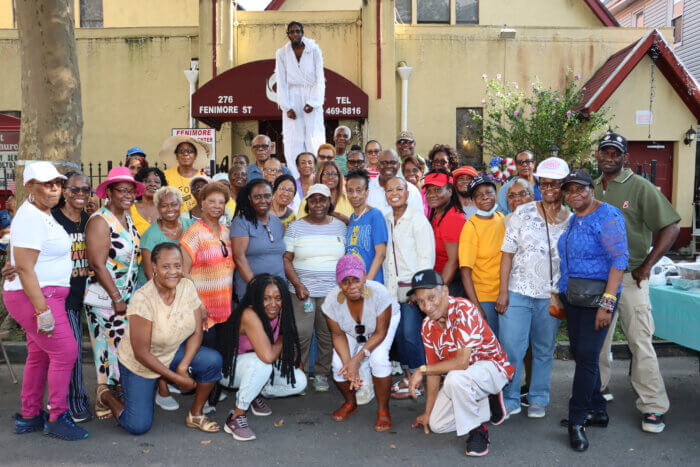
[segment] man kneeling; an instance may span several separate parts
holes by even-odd
[[[488,453],[489,436],[484,422],[490,419],[494,425],[501,424],[506,416],[501,391],[513,376],[515,369],[508,361],[505,353],[483,317],[475,306],[466,299],[451,297],[440,274],[432,270],[422,270],[412,277],[412,288],[408,295],[415,294],[420,309],[426,314],[421,331],[427,363],[412,375],[409,384],[409,392],[412,396],[426,374],[426,404],[424,413],[417,417],[412,427],[423,426],[426,434],[431,430],[437,433],[457,431],[458,437],[467,434],[466,454],[470,456],[482,456]],[[442,375],[445,375],[442,389],[440,385]]]

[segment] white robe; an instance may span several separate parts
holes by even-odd
[[[295,163],[297,155],[302,152],[310,152],[315,155],[319,146],[325,142],[325,133],[323,107],[325,96],[325,83],[322,53],[317,44],[311,39],[305,37],[301,39],[306,46],[298,62],[290,41],[276,51],[277,102],[282,111],[282,121],[284,152],[287,165],[295,179],[300,177]],[[287,113],[290,109],[295,111],[296,119],[292,120],[287,117]],[[306,113],[303,109],[306,104],[314,108],[311,113]]]

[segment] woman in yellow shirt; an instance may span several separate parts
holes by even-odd
[[[498,314],[495,309],[495,304],[498,297],[500,281],[500,274],[501,248],[505,234],[505,228],[502,214],[496,211],[497,205],[497,193],[495,184],[490,178],[484,175],[479,175],[470,182],[468,189],[469,195],[473,200],[478,210],[470,219],[465,222],[460,235],[458,251],[461,278],[468,298],[480,311],[486,318],[489,326],[494,334],[498,337]]]
[[[195,206],[196,202],[190,191],[190,180],[207,166],[211,153],[211,148],[209,144],[190,136],[176,135],[167,139],[160,150],[159,157],[169,168],[164,172],[168,185],[176,187],[182,192],[183,198],[182,213],[186,212]]]
[[[166,179],[164,173],[159,169],[155,167],[146,167],[139,170],[134,178],[145,185],[146,189],[142,197],[133,204],[130,209],[130,213],[135,226],[141,237],[151,224],[157,220],[159,213],[153,199],[155,192],[160,188],[167,185]]]

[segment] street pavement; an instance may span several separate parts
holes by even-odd
[[[424,399],[396,401],[391,404],[394,427],[390,432],[378,434],[373,431],[376,407],[374,401],[362,407],[345,422],[334,422],[330,415],[343,401],[334,386],[329,393],[316,393],[310,388],[305,396],[268,401],[274,414],[263,418],[250,415],[249,422],[259,439],[241,444],[225,433],[209,434],[185,427],[184,419],[193,396],[176,396],[181,405],[180,410],[168,413],[156,407],[153,429],[145,435],[133,436],[120,429],[113,420],[92,421],[83,425],[91,434],[87,440],[67,442],[46,437],[39,433],[14,435],[11,415],[19,409],[19,386],[12,383],[4,363],[0,369],[0,417],[5,423],[0,428],[0,465],[237,465],[340,465],[344,466],[393,465],[413,466],[454,465],[472,462],[482,465],[550,465],[554,464],[593,465],[700,465],[700,375],[697,357],[670,357],[659,360],[671,402],[671,409],[666,418],[667,429],[661,434],[647,434],[640,430],[640,415],[634,406],[635,397],[627,377],[629,361],[615,361],[611,386],[615,399],[608,407],[611,423],[607,429],[593,428],[587,430],[591,446],[586,453],[576,453],[568,447],[567,431],[558,422],[566,416],[574,363],[555,359],[552,377],[552,400],[544,419],[527,419],[526,410],[497,427],[488,426],[491,438],[490,453],[484,458],[466,458],[465,453],[465,437],[457,438],[454,434],[426,435],[420,430],[410,428],[414,418],[422,412]],[[235,396],[231,394],[228,399],[220,403],[214,419],[222,424]],[[85,371],[91,396],[94,392],[93,365],[86,362]],[[15,370],[21,375],[23,366],[15,364]]]

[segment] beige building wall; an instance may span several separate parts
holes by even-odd
[[[279,9],[278,11],[325,11],[348,10],[360,10],[362,7],[362,0],[287,0]],[[391,2],[386,1],[387,4]]]
[[[147,152],[149,161],[155,162],[162,142],[171,134],[171,128],[188,126],[189,85],[183,73],[190,66],[190,58],[198,51],[197,28],[152,28],[148,29],[83,29],[76,31],[76,41],[82,90],[83,126],[82,159],[84,163],[111,160],[116,161],[123,160],[127,148],[138,145]],[[16,31],[2,30],[0,34],[0,77],[0,106],[5,110],[21,110],[20,66]]]
[[[651,138],[649,138],[649,125],[636,125],[635,116],[637,110],[649,110],[651,60],[648,56],[643,59],[605,104],[614,110],[615,118],[613,123],[618,126],[617,131],[631,141],[649,141],[670,142],[674,143],[673,166],[673,181],[672,202],[682,216],[681,227],[690,227],[692,219],[692,207],[694,191],[696,144],[695,140],[690,146],[684,144],[685,133],[691,126],[696,127],[698,121],[685,105],[671,85],[657,69],[655,83],[653,108],[653,122],[651,128]]]

